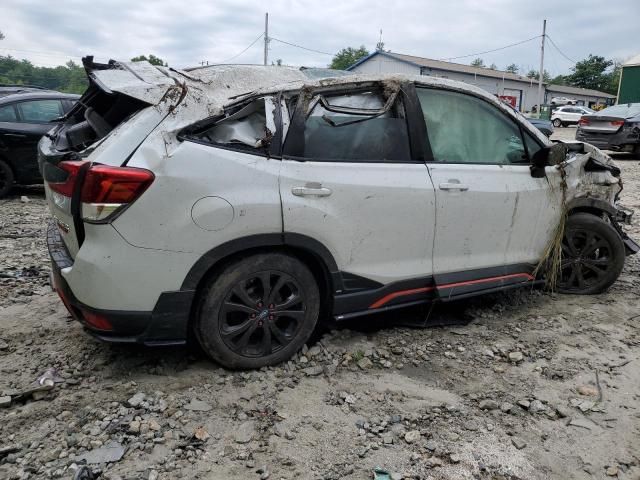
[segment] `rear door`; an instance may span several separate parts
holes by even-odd
[[[293,233],[316,239],[329,249],[341,272],[384,284],[399,280],[423,278],[431,275],[435,203],[433,187],[423,158],[411,144],[407,122],[408,111],[404,94],[397,90],[390,92],[377,85],[370,88],[335,91],[319,91],[299,100],[290,126],[280,173],[280,186],[285,234]]]
[[[41,181],[37,158],[37,145],[41,137],[55,126],[54,120],[65,114],[61,100],[48,98],[24,101],[15,104],[19,120],[4,135],[9,136],[13,139],[11,157],[19,182],[23,183]]]
[[[520,128],[514,120],[488,101],[465,93],[433,88],[416,88],[424,116],[433,159],[428,165],[436,194],[436,227],[433,256],[434,277],[440,295],[446,298],[531,280],[531,271],[541,256],[560,215],[560,210],[550,193],[547,178],[532,178],[529,167],[529,156],[542,147],[540,142]]]

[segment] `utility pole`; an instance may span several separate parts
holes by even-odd
[[[542,90],[544,67],[544,52],[546,32],[546,18],[543,21],[543,28],[541,44],[541,49],[540,64],[538,86],[538,104],[537,111],[539,117],[540,113],[541,106],[543,102],[543,88]]]
[[[268,13],[265,13],[265,21],[264,42],[264,66],[266,66],[268,62],[268,45],[269,41],[268,30]]]

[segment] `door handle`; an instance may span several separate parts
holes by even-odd
[[[332,191],[328,188],[323,187],[319,186],[318,187],[314,186],[313,187],[307,186],[296,186],[291,189],[293,195],[298,196],[307,196],[326,197],[331,195]]]
[[[439,185],[439,189],[444,190],[454,190],[467,191],[469,188],[469,186],[464,184],[451,182],[446,182],[448,183],[440,183]]]

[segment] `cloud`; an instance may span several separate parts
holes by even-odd
[[[640,3],[636,0],[619,0],[614,7],[599,0],[585,0],[581,2],[486,0],[480,3],[471,0],[446,2],[409,0],[402,2],[352,0],[348,2],[283,0],[269,3],[270,36],[320,51],[334,53],[344,47],[364,45],[373,51],[382,28],[385,48],[398,52],[434,58],[448,58],[493,49],[541,34],[542,18],[548,18],[548,34],[569,58],[580,60],[592,53],[611,58],[624,59],[638,53],[636,23],[625,19],[640,19]],[[202,61],[220,62],[241,52],[263,31],[265,3],[253,0],[241,2],[229,0],[191,0],[181,3],[170,0],[132,2],[121,0],[46,2],[42,0],[4,0],[2,30],[7,38],[0,42],[0,53],[28,59],[39,65],[58,65],[72,58],[77,61],[82,55],[93,54],[100,60],[111,58],[127,59],[136,55],[153,53],[177,67],[193,66]],[[524,70],[539,67],[539,39],[501,51],[480,55],[487,64],[495,63],[500,69],[515,62]],[[324,66],[330,62],[332,56],[309,52],[272,40],[268,56],[292,65]],[[572,64],[552,46],[547,44],[545,68],[553,74],[567,73]],[[259,41],[234,61],[240,63],[262,63],[263,43]],[[473,57],[457,60],[469,64]]]

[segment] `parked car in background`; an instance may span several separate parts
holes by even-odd
[[[553,97],[550,102],[551,106],[566,105],[574,105],[577,103],[575,99],[573,99],[566,97]]]
[[[534,118],[527,118],[528,121],[539,130],[546,136],[549,137],[553,134],[554,130],[554,125],[550,120]]]
[[[551,116],[551,120],[556,128],[567,125],[577,124],[582,116],[597,113],[593,110],[582,106],[565,106],[555,109]]]
[[[639,250],[617,224],[629,221],[632,213],[616,204],[621,187],[620,170],[599,150],[583,143],[553,144],[518,113],[478,87],[437,77],[376,74],[322,78],[292,67],[216,66],[180,71],[143,62],[94,63],[91,57],[82,60],[90,81],[89,88],[64,121],[39,142],[48,205],[54,218],[47,232],[54,286],[70,313],[98,338],[108,341],[166,345],[184,343],[193,334],[208,355],[229,368],[258,368],[287,360],[305,344],[319,322],[331,317],[340,320],[438,301],[446,301],[544,282],[537,266],[554,240],[561,220],[567,217],[560,264],[552,273],[561,292],[580,294],[602,293],[619,277],[627,254]]]
[[[633,152],[640,157],[640,103],[618,104],[606,108],[592,115],[585,115],[580,119],[576,133],[576,139],[596,146],[600,149],[627,152]]]
[[[66,113],[71,109],[80,95],[59,93],[35,88],[30,92],[15,93],[0,97],[0,198],[7,195],[14,184],[31,184],[43,182],[38,168],[37,153],[37,144],[41,137],[55,126]]]
[[[0,83],[0,97],[5,97],[3,96],[19,93],[24,93],[38,91],[51,91],[43,87],[40,87],[31,85],[9,84],[4,84]]]

